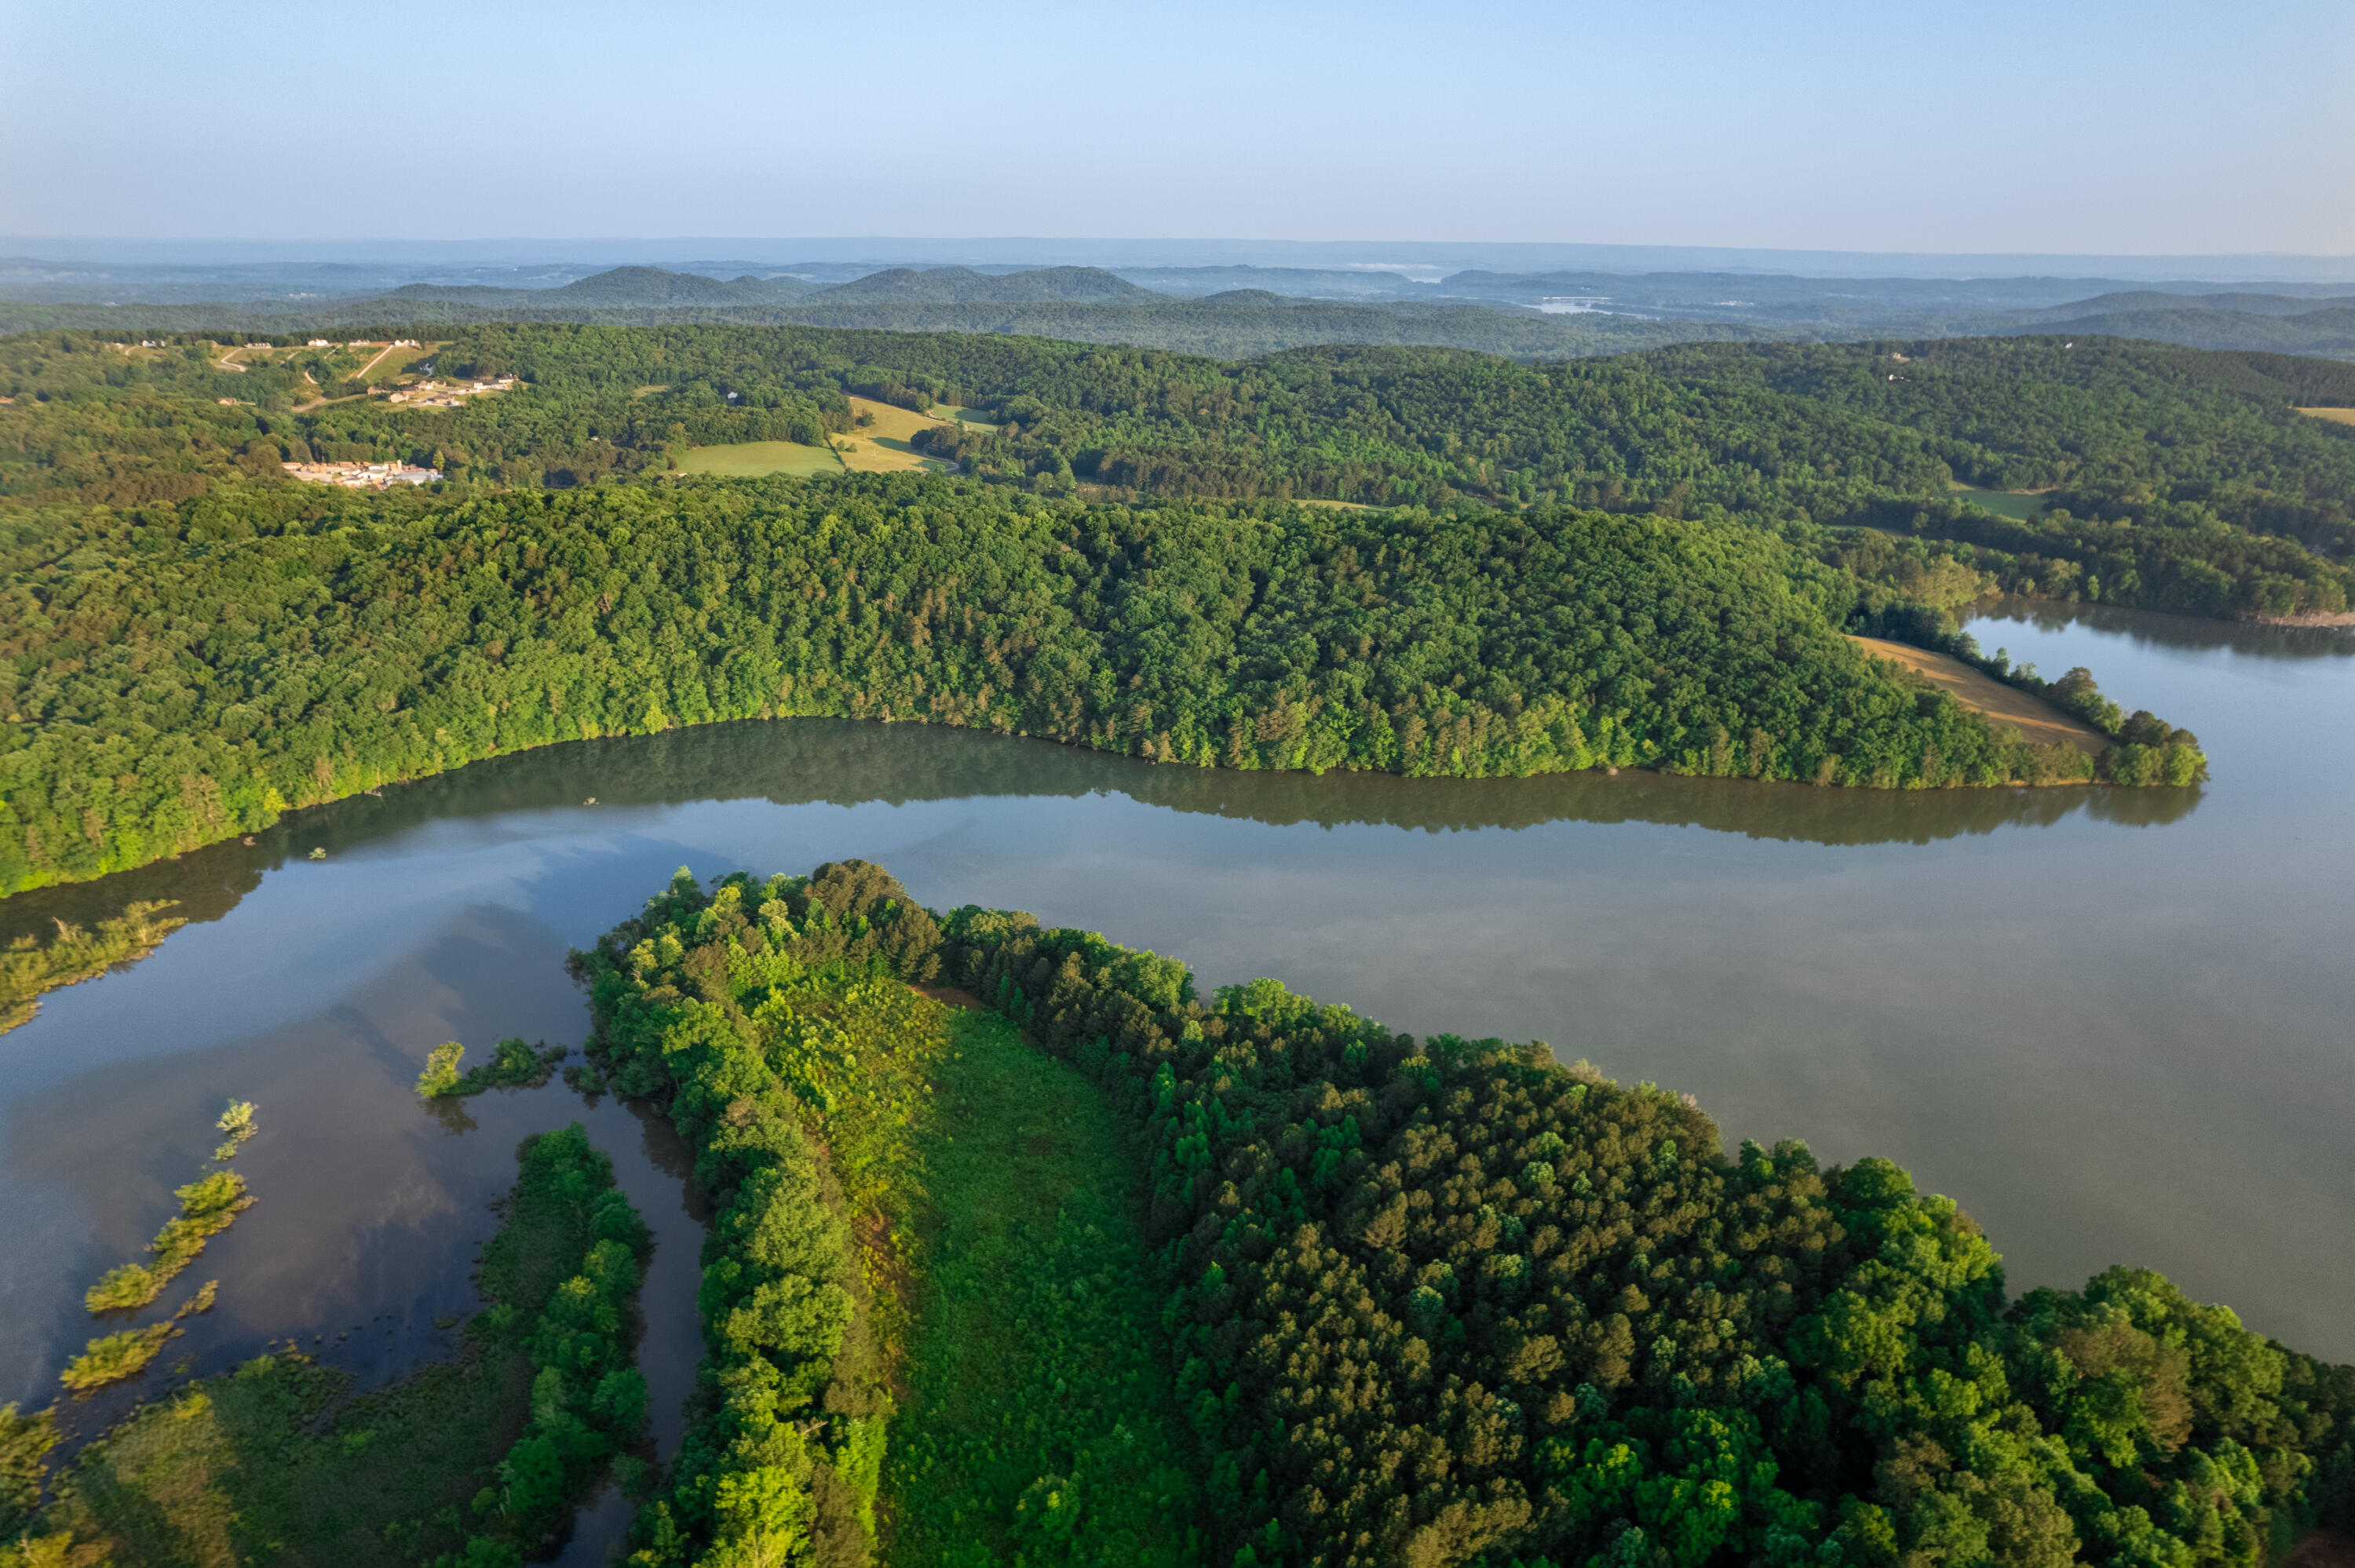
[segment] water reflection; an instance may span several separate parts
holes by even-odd
[[[1887,1153],[1988,1225],[2017,1287],[2074,1283],[2112,1262],[2149,1264],[2301,1348],[2355,1357],[2355,1255],[2311,1240],[2355,1230],[2343,1129],[2355,1122],[2355,975],[2338,951],[2355,916],[2355,665],[2307,634],[2111,617],[1981,624],[1980,640],[2055,671],[2088,663],[2112,694],[2200,732],[2218,778],[2203,794],[2081,790],[1881,794],[1627,775],[1466,782],[1199,773],[968,732],[816,721],[736,726],[529,753],[299,817],[273,833],[112,880],[0,903],[0,917],[88,919],[132,898],[180,897],[200,920],[131,971],[51,996],[41,1017],[0,1042],[0,1400],[48,1397],[60,1357],[90,1333],[80,1290],[152,1236],[230,1094],[261,1103],[265,1132],[242,1159],[261,1202],[206,1257],[224,1306],[182,1345],[210,1369],[292,1332],[380,1376],[430,1348],[432,1317],[472,1306],[464,1274],[525,1133],[581,1115],[616,1159],[647,1137],[622,1107],[585,1110],[560,1088],[474,1100],[455,1133],[419,1107],[410,1087],[429,1047],[454,1036],[479,1052],[503,1034],[578,1043],[586,1021],[559,960],[634,908],[677,866],[771,873],[855,854],[888,864],[924,903],[1007,905],[1184,958],[1208,987],[1266,974],[1403,1030],[1542,1039],[1614,1075],[1694,1091],[1732,1139],[1806,1137],[1828,1160]]]
[[[221,1285],[214,1311],[187,1319],[148,1375],[58,1407],[70,1442],[91,1436],[165,1385],[225,1371],[271,1345],[291,1344],[376,1386],[458,1348],[453,1323],[479,1308],[469,1264],[498,1223],[489,1205],[514,1183],[516,1146],[527,1135],[581,1119],[655,1232],[655,1250],[641,1298],[655,1443],[664,1456],[676,1449],[699,1346],[694,1301],[704,1213],[688,1184],[691,1159],[666,1121],[636,1106],[576,1096],[560,1084],[429,1106],[413,1094],[421,1044],[453,1036],[483,1044],[502,1033],[578,1041],[585,1020],[581,1000],[561,973],[564,947],[541,923],[513,911],[478,906],[457,911],[411,953],[337,976],[338,1001],[209,1039],[197,1009],[176,1032],[171,1014],[133,1009],[147,1031],[59,1029],[39,1019],[22,1033],[35,1049],[0,1063],[7,1210],[0,1278],[0,1401],[47,1402],[61,1363],[90,1337],[126,1324],[92,1319],[80,1309],[80,1290],[112,1265],[138,1255],[216,1142],[208,1119],[231,1097],[258,1102],[260,1131],[237,1160],[257,1200],[142,1319],[158,1317],[208,1278]],[[265,962],[243,976],[265,991],[276,989]]]
[[[2180,821],[2199,805],[2199,789],[2017,789],[1884,791],[1601,770],[1525,779],[1421,779],[1373,773],[1237,772],[1153,764],[1047,742],[952,728],[828,719],[739,722],[539,748],[295,814],[247,846],[232,841],[112,877],[0,899],[0,940],[50,932],[55,918],[89,926],[139,900],[171,899],[191,922],[219,919],[268,873],[316,849],[345,855],[427,823],[595,803],[609,808],[754,799],[783,805],[1119,795],[1148,806],[1277,826],[1376,825],[1439,833],[1526,828],[1562,821],[1689,826],[1759,840],[1842,845],[1922,843],[2019,826],[2043,827],[2080,814],[2093,821],[2142,828]]]
[[[2030,627],[2046,634],[2074,629],[2120,636],[2158,648],[2198,652],[2225,651],[2256,659],[2287,661],[2355,658],[2355,626],[2285,626],[2168,614],[2103,605],[2072,605],[2000,595],[1971,608],[1972,631],[1989,652],[2002,644],[2005,626]],[[2105,671],[2094,672],[2107,685]]]

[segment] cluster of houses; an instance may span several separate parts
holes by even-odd
[[[474,381],[470,384],[445,384],[437,380],[430,380],[412,387],[390,391],[389,401],[421,406],[459,407],[470,397],[509,390],[517,385],[516,376],[506,376],[489,380]]]
[[[398,484],[421,485],[441,480],[443,476],[439,469],[409,466],[396,462],[370,464],[349,462],[300,463],[289,461],[282,464],[286,472],[294,479],[311,482],[332,484],[351,488],[384,489]]]

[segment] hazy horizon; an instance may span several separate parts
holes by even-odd
[[[2250,252],[2178,255],[1882,251],[1464,239],[1296,240],[1241,238],[904,236],[667,237],[282,238],[0,235],[0,260],[130,267],[403,266],[467,268],[655,265],[682,269],[822,265],[1024,267],[1085,265],[1116,268],[1232,266],[1395,271],[1426,282],[1456,271],[1729,272],[1842,278],[1977,279],[2051,278],[2146,281],[2355,282],[2355,255]]]
[[[724,4],[647,16],[613,3],[314,7],[258,0],[227,27],[208,10],[138,0],[99,9],[0,0],[13,90],[0,101],[0,212],[34,236],[388,243],[432,236],[1060,234],[1290,237],[1388,234],[1419,244],[1484,234],[1520,242],[1934,257],[2343,257],[2355,253],[2355,149],[2338,108],[2355,86],[2355,9],[2308,0],[2232,9],[2180,2],[1899,10],[1848,0],[1765,8],[1686,0],[1643,11],[1509,1],[1444,12],[1389,3],[987,10],[917,3],[889,14]]]

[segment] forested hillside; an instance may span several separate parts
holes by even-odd
[[[1854,345],[1693,345],[1612,359],[1530,364],[1434,349],[1324,348],[1235,364],[1135,348],[1092,347],[998,335],[692,328],[655,330],[505,325],[451,330],[436,361],[444,373],[516,373],[527,388],[445,409],[371,401],[350,360],[304,347],[237,371],[199,341],[123,348],[66,334],[6,340],[0,359],[0,500],[61,494],[120,503],[192,497],[214,476],[271,472],[282,458],[402,459],[499,484],[577,486],[608,475],[662,471],[688,447],[761,440],[817,444],[849,425],[849,393],[911,407],[962,404],[976,422],[936,432],[932,450],[987,479],[1059,493],[1319,498],[1374,504],[1554,503],[1732,520],[1775,530],[1826,558],[1861,558],[1847,531],[1866,526],[1929,541],[1966,583],[2217,616],[2339,614],[2350,605],[2355,431],[2296,415],[2298,404],[2355,404],[2355,369],[2319,361],[2043,338]],[[1950,485],[2043,492],[2041,514],[2025,523],[1951,494]]]
[[[781,1560],[852,1530],[876,1434],[839,1202],[816,1203],[831,1172],[818,1135],[856,1096],[900,1106],[913,1151],[928,1133],[922,1019],[897,1043],[864,1032],[895,982],[960,985],[1090,1075],[1133,1128],[1162,1310],[1155,1343],[1190,1427],[1199,1499],[1160,1482],[1162,1510],[1191,1523],[1209,1563],[1644,1568],[1960,1563],[2261,1568],[2314,1524],[2355,1525],[2355,1371],[2300,1356],[2147,1272],[2115,1267],[2077,1289],[2008,1295],[1998,1253],[1969,1218],[1882,1159],[1826,1169],[1797,1142],[1723,1153],[1716,1127],[1690,1099],[1556,1062],[1545,1046],[1403,1035],[1263,979],[1201,1000],[1183,965],[1002,910],[925,911],[878,868],[854,862],[761,885],[739,873],[708,894],[686,874],[575,964],[592,990],[595,1056],[617,1087],[668,1106],[724,1208],[704,1288],[712,1350],[705,1429],[635,1530],[641,1566]],[[1005,1542],[1039,1561],[1093,1561],[1114,1547],[1088,1506],[1103,1458],[1084,1451],[1007,1506],[943,1467],[931,1485],[942,1503],[968,1506],[968,1540]],[[1153,1390],[1131,1383],[1141,1421],[1156,1420]]]
[[[578,291],[598,280],[546,291],[421,289],[362,300],[325,302],[301,312],[232,304],[69,304],[0,302],[0,333],[78,328],[134,337],[159,333],[210,334],[362,332],[377,336],[489,323],[580,323],[642,327],[723,326],[740,329],[787,325],[908,332],[1030,334],[1077,343],[1131,345],[1239,358],[1308,344],[1362,344],[1444,346],[1523,356],[1606,354],[1690,340],[1749,341],[1778,334],[1746,325],[1596,314],[1559,316],[1462,302],[1376,302],[1296,298],[1245,288],[1200,298],[1164,298],[1141,290],[1114,297],[1065,297],[1050,285],[1035,293],[1008,289],[793,293],[772,281],[690,279],[674,286],[677,303]]]
[[[2067,747],[2036,747],[1865,660],[1839,632],[1859,602],[1857,580],[1755,532],[1723,524],[1573,510],[1349,513],[1283,504],[1052,503],[979,482],[901,475],[822,484],[708,481],[442,498],[284,485],[228,487],[176,506],[19,511],[0,627],[12,663],[0,780],[0,890],[80,879],[256,829],[283,811],[528,746],[735,717],[821,715],[933,722],[1036,735],[1163,762],[1251,768],[1369,768],[1417,775],[1521,775],[1611,766],[1890,788],[2088,778],[2095,765]],[[2203,768],[2192,736],[2109,708],[2117,744],[2098,765],[2118,782],[2188,782]]]

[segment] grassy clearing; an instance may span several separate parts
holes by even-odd
[[[370,385],[389,386],[415,379],[418,366],[432,360],[444,344],[438,342],[426,342],[416,347],[390,347],[376,352],[372,357],[363,362],[360,373]]]
[[[872,1316],[871,1326],[887,1383],[900,1381],[907,1351],[910,1278],[916,1263],[916,1243],[909,1220],[924,1202],[929,1158],[922,1140],[933,1119],[934,1079],[951,1053],[950,1013],[937,1002],[893,980],[868,979],[838,987],[778,992],[754,1012],[771,1066],[818,1118],[816,1129],[851,1214]]]
[[[1140,1202],[1124,1133],[1095,1089],[1074,1070],[1027,1044],[1002,1016],[966,1010],[951,1019],[952,1056],[939,1066],[939,1118],[928,1140],[923,1193],[908,1220],[919,1241],[907,1406],[885,1475],[886,1563],[902,1566],[1031,1560],[1118,1564],[1190,1562],[1194,1495],[1136,1219]]]
[[[944,472],[946,464],[916,452],[910,440],[918,431],[949,421],[930,418],[896,406],[854,396],[848,399],[855,412],[869,415],[872,422],[834,439],[845,467],[858,472],[882,472],[924,470]]]
[[[2033,696],[1998,681],[1948,656],[1889,641],[1852,636],[1849,639],[1872,657],[1895,662],[1913,675],[1951,694],[1964,706],[1985,715],[1998,724],[2019,727],[2030,740],[2041,745],[2065,743],[2091,755],[2098,755],[2110,743],[2098,732]]]
[[[1950,484],[1950,493],[1986,510],[2019,521],[2033,521],[2051,507],[2050,498],[2042,493],[2000,491]]]
[[[2330,422],[2355,426],[2355,408],[2299,408],[2298,412]]]
[[[678,471],[687,473],[706,473],[730,477],[753,477],[781,473],[802,477],[843,471],[843,461],[831,450],[785,441],[763,441],[696,448],[678,460]]]
[[[954,422],[974,429],[994,432],[1001,428],[999,424],[985,420],[974,416],[969,409],[962,406],[938,403],[932,410],[934,418]]]
[[[1074,1070],[1028,1044],[1000,1014],[951,1009],[893,980],[868,979],[777,991],[752,1012],[768,1062],[807,1107],[858,1235],[871,1343],[900,1407],[889,1441],[881,1492],[881,1560],[896,1568],[1014,1561],[1162,1564],[1192,1561],[1186,1528],[1195,1499],[1137,1218],[1142,1204],[1124,1134],[1097,1090]]]
[[[432,1367],[383,1393],[346,1400],[349,1378],[296,1353],[264,1356],[152,1405],[83,1454],[42,1519],[50,1532],[104,1545],[117,1563],[189,1564],[197,1568],[240,1568],[250,1561],[331,1562],[352,1568],[408,1568],[421,1555],[458,1546],[474,1492],[495,1480],[497,1462],[520,1429],[529,1399],[530,1369],[521,1354],[499,1353]]]
[[[92,1561],[231,1568],[271,1563],[334,1563],[339,1568],[407,1568],[464,1546],[469,1535],[513,1537],[513,1548],[531,1547],[551,1514],[564,1518],[570,1495],[519,1507],[517,1491],[530,1478],[513,1474],[517,1439],[544,1425],[528,1345],[552,1320],[559,1296],[581,1293],[580,1269],[595,1267],[597,1236],[622,1227],[597,1180],[603,1156],[565,1154],[545,1172],[527,1163],[505,1224],[484,1253],[480,1279],[491,1308],[468,1323],[463,1354],[375,1393],[352,1396],[350,1375],[293,1352],[268,1355],[145,1406],[83,1451],[35,1524],[44,1542],[62,1538]]]

